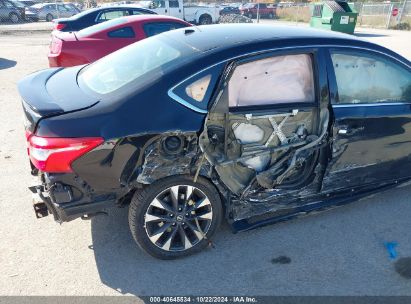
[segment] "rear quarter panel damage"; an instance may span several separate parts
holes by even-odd
[[[155,141],[150,144],[144,151],[144,162],[138,169],[138,175],[136,181],[141,184],[150,184],[159,179],[169,176],[187,174],[194,176],[199,168],[199,174],[205,176],[209,176],[210,172],[202,162],[201,164],[200,155],[201,152],[198,145],[198,138],[196,133],[170,133],[157,137]],[[164,150],[164,140],[173,136],[177,136],[182,139],[182,148],[174,154]]]

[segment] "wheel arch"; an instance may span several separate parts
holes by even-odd
[[[214,23],[216,22],[216,18],[207,10],[203,9],[201,9],[196,12],[196,23],[199,23],[201,18],[204,16],[209,16],[211,18],[211,22]]]
[[[225,213],[230,192],[219,180],[212,166],[202,154],[201,150],[198,144],[198,137],[197,133],[191,133],[171,132],[164,134],[155,136],[142,147],[133,173],[130,177],[129,184],[132,184],[134,189],[142,189],[152,184],[163,180],[171,176],[183,176],[192,178],[193,182],[197,176],[208,181],[216,190],[219,193]],[[175,137],[181,138],[184,146],[182,150],[174,155],[170,155],[164,151],[164,144],[166,140]]]

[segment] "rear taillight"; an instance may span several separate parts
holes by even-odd
[[[72,162],[101,144],[104,140],[101,138],[57,138],[41,137],[25,133],[28,141],[28,151],[31,161],[35,167],[41,171],[46,172],[60,173],[67,172],[72,172],[71,166]]]
[[[65,28],[67,25],[63,23],[54,23],[54,25],[53,29],[55,30],[59,30],[59,31]]]
[[[50,52],[53,54],[59,54],[61,52],[62,46],[62,40],[59,39],[53,36],[50,45]]]

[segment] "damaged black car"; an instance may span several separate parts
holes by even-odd
[[[250,24],[214,25],[174,30],[135,43],[86,66],[48,69],[29,75],[18,84],[26,119],[26,134],[32,174],[41,179],[37,186],[30,187],[35,196],[34,208],[37,218],[52,214],[57,223],[100,215],[108,206],[128,207],[130,232],[140,247],[156,258],[168,259],[189,255],[206,247],[223,219],[229,222],[235,232],[289,219],[315,211],[338,206],[411,179],[411,65],[408,60],[385,48],[347,35],[310,29]]]

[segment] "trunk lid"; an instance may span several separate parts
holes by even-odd
[[[63,32],[55,30],[52,33],[52,39],[58,39],[64,41],[78,41],[78,39],[75,33],[76,32]]]
[[[77,83],[77,73],[83,66],[69,68],[54,68],[36,72],[27,76],[18,83],[18,89],[21,96],[26,119],[26,127],[30,132],[34,132],[39,120],[48,117],[56,116],[61,114],[83,110],[92,107],[100,101],[97,97],[88,95],[80,89]]]
[[[53,30],[62,31],[71,31],[71,23],[72,19],[68,18],[59,18],[53,20]]]
[[[60,32],[56,30],[55,29],[52,33],[49,48],[50,53],[53,54],[59,54],[61,51],[63,46],[63,42],[69,42],[76,41],[78,40],[74,32]]]

